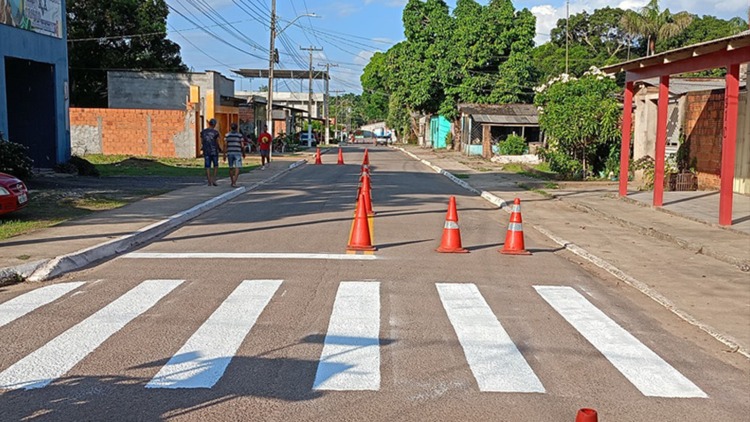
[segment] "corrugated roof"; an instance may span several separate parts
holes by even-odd
[[[714,90],[727,88],[725,79],[692,79],[670,78],[669,83],[669,92],[675,94],[681,95],[690,92]],[[640,80],[639,83],[643,83],[651,86],[658,87],[660,83],[660,78],[657,77]],[[740,87],[742,88],[746,85],[746,81],[740,81]]]
[[[538,112],[536,106],[529,104],[459,104],[459,111],[470,115],[475,122],[508,125],[538,125]]]
[[[471,116],[475,122],[482,123],[521,125],[538,125],[538,120],[537,116],[517,116],[499,115],[477,114],[472,114]]]

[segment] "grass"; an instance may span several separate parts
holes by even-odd
[[[101,193],[79,193],[63,190],[50,190],[40,191],[33,195],[28,206],[21,210],[16,212],[0,216],[0,240],[30,232],[39,229],[50,227],[72,219],[83,217],[97,211],[102,211],[117,208],[149,196],[159,195],[168,191],[167,189],[145,189],[141,190],[118,193],[113,192]]]
[[[192,158],[188,159],[176,158],[141,157],[119,155],[108,155],[92,154],[83,157],[94,165],[99,172],[101,177],[122,176],[153,176],[176,177],[196,177],[205,176],[204,158]],[[260,158],[247,156],[243,161],[243,167],[240,173],[245,173],[259,166]],[[228,164],[221,159],[219,159],[219,168],[228,168]]]
[[[534,165],[515,163],[503,164],[503,170],[542,180],[558,180],[558,174],[550,170],[548,163],[542,163]]]
[[[460,179],[469,179],[471,175],[459,173],[455,173],[454,176]]]

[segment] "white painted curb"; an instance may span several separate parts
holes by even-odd
[[[594,255],[575,244],[558,237],[545,228],[531,224],[533,228],[567,250],[601,268],[652,299],[685,321],[707,333],[733,350],[750,359],[750,351],[738,344],[732,337],[722,333],[710,326],[699,321],[688,313],[678,308],[672,302],[657,291],[649,287],[598,256]],[[414,154],[401,148],[394,148],[401,151],[428,166],[438,173],[445,175],[450,179],[463,187],[468,187],[467,183],[426,160],[422,159]],[[479,193],[482,198],[501,208],[505,208],[506,212],[511,212],[506,201],[487,191],[480,191],[470,186],[466,189],[474,193]]]
[[[246,192],[255,189],[264,184],[275,180],[293,169],[305,164],[307,160],[301,160],[289,165],[287,169],[273,176],[246,187],[240,187],[199,204],[187,210],[176,214],[131,233],[103,243],[50,259],[42,264],[28,268],[32,264],[25,264],[26,268],[14,267],[10,269],[30,281],[43,281],[84,267],[94,262],[102,260],[124,252],[134,247],[147,242],[187,222],[212,209],[217,207]]]

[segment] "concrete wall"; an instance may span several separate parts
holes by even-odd
[[[153,72],[110,71],[107,76],[108,82],[108,108],[138,109],[184,110],[189,97],[191,84],[200,87],[201,104],[204,110],[219,108],[220,95],[229,96],[234,96],[234,81],[223,76],[217,72],[209,71],[205,73],[175,73]],[[207,99],[212,102],[211,107],[206,103]]]
[[[167,157],[193,158],[197,156],[198,135],[199,131],[198,114],[194,109],[183,110],[99,109],[71,108],[70,113],[72,150],[75,155],[98,154],[117,155],[115,154]]]
[[[67,161],[70,155],[70,135],[68,123],[68,116],[69,98],[67,94],[68,80],[67,29],[65,15],[63,11],[61,32],[64,36],[60,38],[39,34],[31,31],[15,28],[8,25],[0,24],[0,129],[6,138],[12,138],[13,134],[8,131],[8,117],[7,110],[14,105],[7,102],[6,87],[5,56],[52,64],[54,68],[54,74],[55,88],[54,97],[56,112],[56,135],[54,139],[43,141],[55,143],[55,160],[59,163]],[[61,0],[61,7],[64,12],[66,0]],[[28,118],[34,119],[35,115]]]
[[[633,159],[636,160],[645,156],[655,157],[658,88],[652,87],[644,87],[639,90],[634,97],[635,108],[633,133],[634,139],[634,148]],[[672,98],[668,106],[667,143],[667,154],[675,153],[679,142],[679,134],[681,123],[684,119],[684,98]]]

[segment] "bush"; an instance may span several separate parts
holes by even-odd
[[[561,152],[548,149],[540,149],[538,156],[548,163],[551,171],[556,172],[562,178],[568,180],[578,180],[582,178],[583,167],[581,162],[568,156]]]
[[[524,138],[520,136],[512,134],[507,137],[504,141],[500,142],[499,147],[499,153],[502,155],[521,155],[525,152],[527,147],[526,142]]]
[[[8,141],[4,141],[0,140],[0,172],[8,173],[22,180],[28,179],[32,174],[32,169],[33,161],[28,155],[28,149],[26,146]]]

